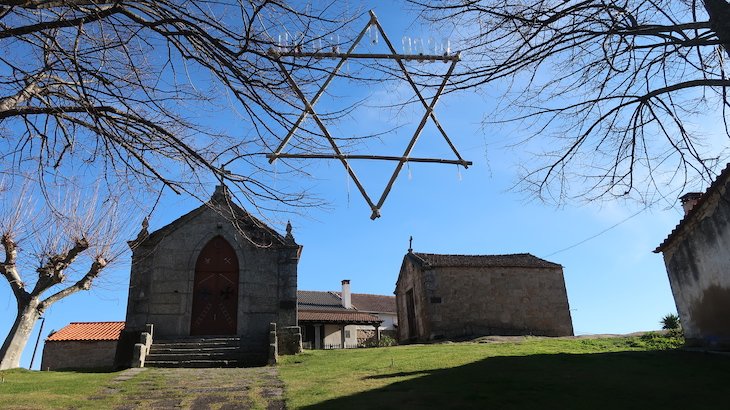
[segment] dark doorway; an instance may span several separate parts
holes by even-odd
[[[415,312],[413,289],[406,291],[407,324],[408,328],[408,339],[414,339],[418,337],[417,330]]]
[[[324,325],[303,324],[302,327],[303,336],[302,334],[302,342],[311,344],[311,349],[323,348],[324,344]],[[317,343],[317,335],[316,328],[319,327],[319,343]]]
[[[237,331],[238,281],[239,266],[235,251],[227,241],[220,236],[215,236],[202,250],[197,260],[196,264],[193,291],[193,296],[190,335],[235,335]]]

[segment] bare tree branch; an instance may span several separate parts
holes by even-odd
[[[38,310],[42,312],[56,302],[79,291],[85,290],[89,290],[93,281],[107,265],[107,261],[99,255],[94,261],[86,274],[74,284],[67,287],[44,299],[38,306]]]
[[[17,299],[26,299],[28,295],[27,291],[25,289],[25,285],[19,275],[16,264],[17,258],[17,246],[13,240],[11,235],[9,232],[5,232],[0,239],[1,242],[5,251],[5,259],[1,265],[0,263],[0,272],[7,280],[14,294]]]
[[[691,123],[698,118],[718,118],[726,137],[730,136],[725,108],[730,104],[726,92],[730,84],[725,68],[730,36],[730,4],[725,0],[684,1],[678,0],[565,1],[477,0],[465,2],[450,0],[423,2],[411,1],[424,18],[436,24],[455,28],[465,49],[463,70],[456,75],[455,89],[467,90],[492,85],[506,89],[498,111],[484,125],[506,122],[516,124],[525,135],[515,147],[534,145],[541,147],[534,167],[527,167],[523,186],[541,198],[562,201],[574,195],[592,200],[602,197],[633,196],[650,202],[655,196],[674,192],[695,178],[711,180],[722,158],[727,156],[722,147],[706,147],[704,137]]]

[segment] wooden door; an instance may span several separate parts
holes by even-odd
[[[217,236],[205,245],[197,259],[195,271],[190,335],[235,335],[237,331],[238,283],[239,266],[235,251],[223,237]]]

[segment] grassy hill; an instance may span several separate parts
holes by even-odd
[[[288,409],[416,409],[473,408],[647,409],[727,408],[728,398],[727,376],[730,372],[730,356],[677,350],[682,342],[677,339],[652,334],[632,337],[559,339],[527,338],[484,339],[471,342],[400,346],[387,348],[317,351],[308,351],[300,355],[282,357],[282,363],[276,368],[207,370],[197,382],[194,370],[151,369],[136,375],[129,380],[119,381],[119,373],[36,372],[18,370],[0,372],[0,408],[27,409],[110,408],[163,408],[167,405],[186,408],[272,408],[272,392],[277,391],[276,370],[284,383],[286,403]],[[261,378],[264,373],[274,378],[266,382]]]
[[[279,371],[287,388],[286,397],[289,408],[343,409],[388,408],[441,409],[445,408],[542,409],[549,408],[604,409],[651,408],[724,408],[728,402],[727,376],[730,372],[730,356],[672,350],[680,344],[679,340],[653,335],[641,337],[586,339],[550,339],[528,338],[520,342],[498,343],[454,343],[402,346],[389,348],[336,351],[313,351],[294,357],[286,357]]]

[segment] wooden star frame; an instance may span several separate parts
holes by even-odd
[[[406,162],[419,162],[449,164],[454,164],[467,168],[473,163],[463,159],[437,119],[434,108],[457,64],[460,59],[460,54],[449,55],[446,53],[442,55],[406,55],[398,53],[374,13],[370,11],[370,19],[346,52],[342,53],[337,50],[330,52],[303,52],[297,47],[288,50],[272,51],[277,57],[277,62],[284,76],[304,105],[302,112],[286,136],[272,154],[267,155],[271,164],[278,158],[339,159],[372,211],[371,220],[380,217],[380,211],[395,181]],[[354,155],[343,154],[314,107],[348,59],[394,60],[397,64],[423,106],[425,112],[402,156]],[[291,75],[282,59],[288,57],[308,57],[338,59],[340,60],[322,84],[319,90],[310,100],[306,96]],[[359,159],[393,161],[398,163],[389,181],[377,202],[373,202],[348,161]],[[303,122],[310,115],[317,125],[331,146],[334,154],[288,154],[282,152]],[[451,63],[433,98],[428,103],[409,73],[404,61],[439,62]],[[417,158],[410,155],[429,118],[430,118],[448,145],[456,156],[455,160],[436,158]],[[376,28],[390,52],[382,54],[354,53],[355,49],[371,27]]]

